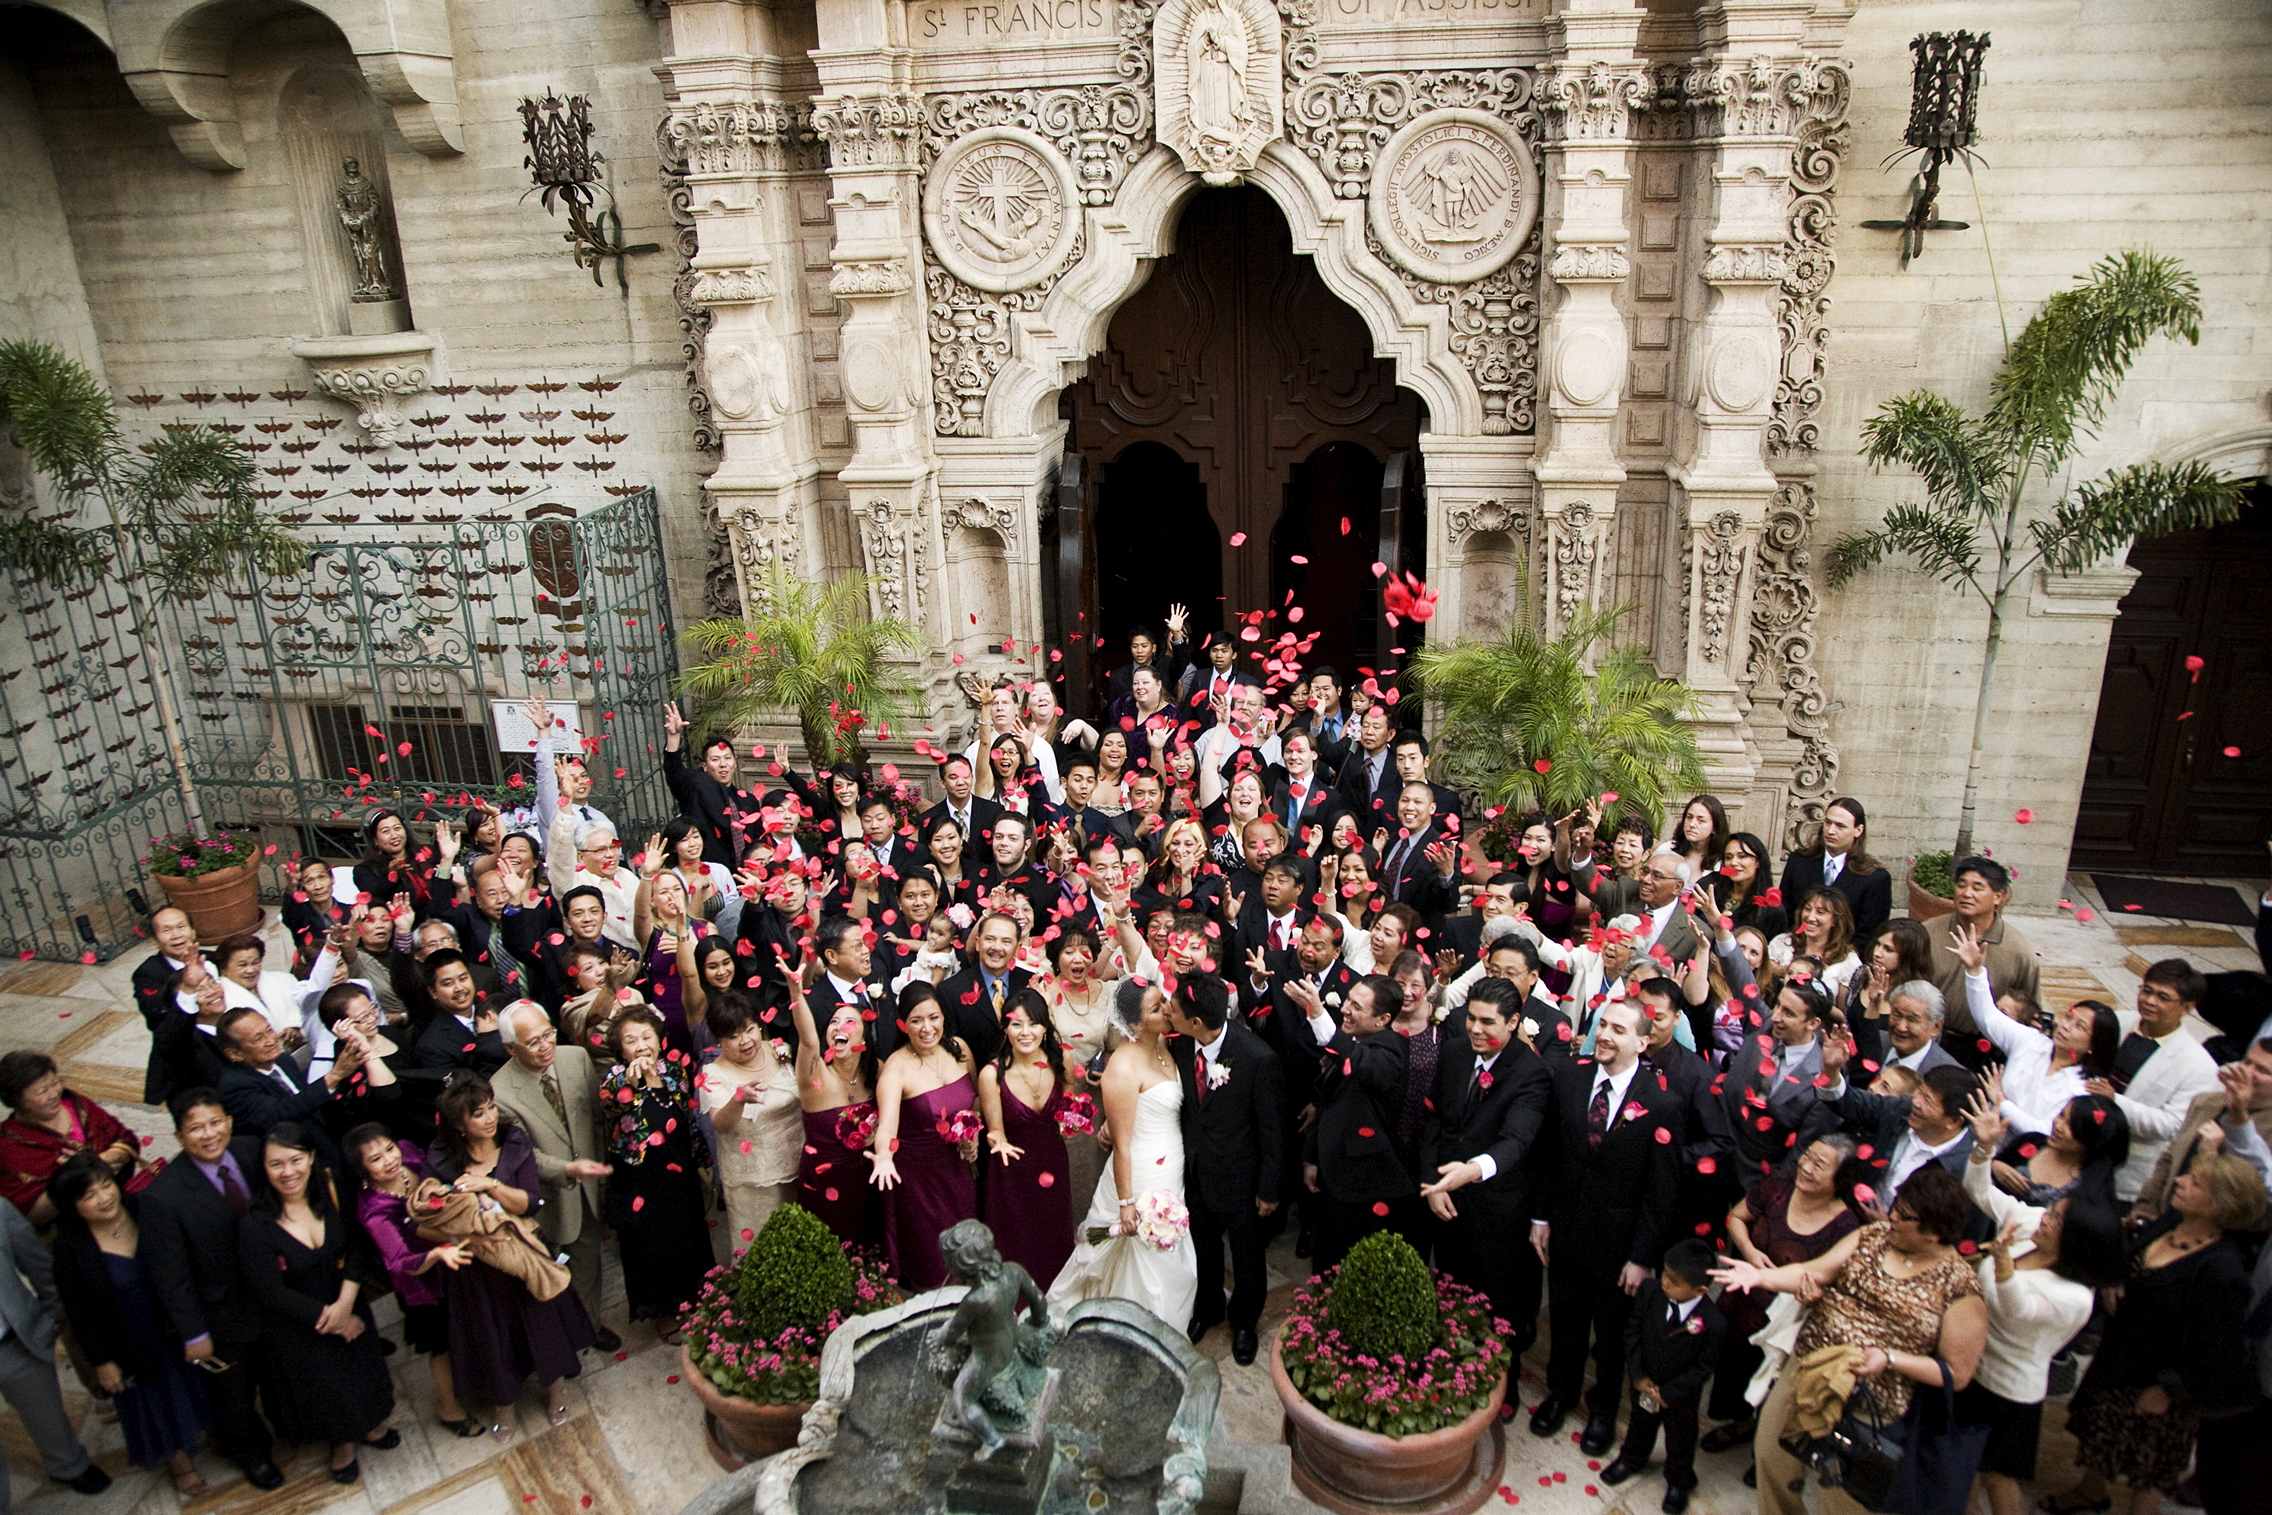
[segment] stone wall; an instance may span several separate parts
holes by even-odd
[[[1853,143],[1841,189],[1828,405],[1824,419],[1818,542],[1874,524],[1886,506],[1917,496],[1906,478],[1875,475],[1855,457],[1860,426],[1884,399],[1925,386],[1978,409],[2003,351],[1987,249],[1991,243],[2013,332],[2043,300],[2108,253],[2141,247],[2178,258],[2199,278],[2208,314],[2199,348],[2158,342],[2143,355],[2099,435],[2072,465],[2076,480],[2128,462],[2174,456],[2192,440],[2266,426],[2272,367],[2262,334],[2272,311],[2272,12],[2250,0],[2181,0],[2151,14],[2097,0],[2069,4],[1865,4],[1850,22],[1844,54],[1854,62]],[[1844,591],[1825,593],[1822,660],[1842,762],[1839,788],[1870,805],[1874,850],[1891,863],[1952,842],[1962,791],[1986,618],[1979,602],[1891,564]],[[2039,909],[2058,899],[2095,715],[2108,625],[2128,575],[2119,572],[2048,595],[2032,580],[2007,622],[1977,840],[2018,871],[2017,899]],[[1923,258],[1901,271],[1892,234],[1859,229],[1858,221],[1904,214],[1910,168],[1874,168],[1899,146],[1909,95],[1909,37],[1958,27],[1991,32],[1979,122],[1981,214],[1961,167],[1943,176],[1942,216],[1975,223],[1972,231],[1928,233]]]

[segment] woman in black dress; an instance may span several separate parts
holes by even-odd
[[[443,1297],[448,1313],[452,1371],[460,1399],[485,1392],[497,1409],[492,1434],[508,1442],[516,1431],[516,1402],[526,1379],[533,1375],[544,1389],[552,1425],[566,1422],[572,1409],[561,1381],[580,1373],[579,1351],[592,1344],[594,1334],[582,1303],[571,1287],[545,1302],[534,1298],[524,1283],[478,1258],[448,1278]],[[514,1215],[534,1219],[544,1197],[534,1147],[525,1131],[499,1109],[488,1079],[468,1069],[451,1073],[439,1100],[441,1136],[427,1154],[426,1172],[462,1192],[476,1193]]]
[[[318,1159],[313,1134],[295,1122],[281,1122],[266,1134],[261,1163],[269,1185],[256,1191],[239,1232],[240,1267],[261,1308],[264,1358],[270,1368],[262,1397],[275,1430],[284,1440],[330,1445],[331,1478],[342,1485],[358,1481],[360,1446],[388,1450],[400,1445],[400,1434],[386,1425],[395,1405],[394,1390],[362,1290],[376,1269],[334,1201],[330,1176]]]
[[[159,1305],[138,1253],[137,1200],[120,1189],[116,1175],[96,1152],[81,1152],[66,1160],[49,1180],[45,1192],[55,1209],[54,1278],[59,1300],[102,1389],[112,1397],[131,1460],[142,1469],[166,1463],[180,1493],[193,1498],[208,1490],[191,1457],[212,1425],[201,1377],[184,1359],[180,1337]]]
[[[678,1317],[693,1303],[713,1262],[701,1175],[709,1157],[697,1122],[690,1071],[681,1052],[666,1050],[664,1022],[653,1010],[638,1005],[619,1014],[609,1032],[610,1067],[599,1084],[600,1115],[613,1173],[607,1188],[607,1219],[618,1240],[630,1318],[660,1317],[663,1341],[679,1343]]]

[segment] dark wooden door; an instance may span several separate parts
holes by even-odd
[[[1247,610],[1281,609],[1295,542],[1333,546],[1304,556],[1334,559],[1335,604],[1377,597],[1369,558],[1345,567],[1349,540],[1376,541],[1382,464],[1395,452],[1416,452],[1421,416],[1419,398],[1396,386],[1393,361],[1375,357],[1363,320],[1324,285],[1310,258],[1295,255],[1283,217],[1260,190],[1204,190],[1184,209],[1174,251],[1116,314],[1088,378],[1070,387],[1070,451],[1089,459],[1098,480],[1092,544],[1100,603],[1088,605],[1088,621],[1107,641],[1102,666],[1120,662],[1131,624],[1159,617],[1178,591],[1207,593],[1189,601],[1195,632],[1220,631]],[[1340,610],[1330,618],[1306,612],[1301,631],[1320,630],[1335,642],[1346,678],[1357,626],[1370,618]],[[1304,579],[1322,590],[1322,561]],[[1323,639],[1312,659],[1333,660]]]
[[[2073,847],[2072,867],[2254,876],[2264,871],[2264,841],[2272,832],[2272,508],[2259,490],[2241,519],[2224,527],[2149,540],[2134,547],[2128,561],[2141,575],[2124,600],[2113,630]]]

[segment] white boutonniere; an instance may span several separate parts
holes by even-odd
[[[1438,1005],[1433,1012],[1431,1019],[1433,1024],[1441,1025],[1448,1018],[1449,1006]]]
[[[1535,1018],[1525,1017],[1521,1023],[1521,1029],[1525,1039],[1535,1039],[1541,1031],[1541,1025]]]
[[[1219,1061],[1210,1064],[1208,1072],[1208,1086],[1210,1090],[1220,1089],[1230,1081],[1231,1069],[1227,1063]]]
[[[1330,1007],[1339,1005],[1342,1001],[1342,997],[1338,991],[1329,992],[1324,996],[1323,1003]]]

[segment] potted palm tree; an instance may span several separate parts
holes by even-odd
[[[686,1324],[681,1374],[703,1406],[706,1441],[713,1459],[729,1473],[795,1444],[805,1412],[817,1396],[820,1356],[829,1334],[846,1319],[896,1305],[903,1297],[881,1262],[869,1253],[849,1251],[823,1222],[799,1204],[780,1204],[740,1258],[711,1270]]]
[[[1700,752],[1688,720],[1700,703],[1686,683],[1660,677],[1639,647],[1619,646],[1594,655],[1632,607],[1580,611],[1559,637],[1543,637],[1521,617],[1495,642],[1462,641],[1420,649],[1409,670],[1410,681],[1442,714],[1436,759],[1448,782],[1480,796],[1491,810],[1479,844],[1497,862],[1512,858],[1521,815],[1534,808],[1565,815],[1608,793],[1620,807],[1659,822],[1669,792],[1698,790],[1705,783]]]
[[[1508,1389],[1508,1325],[1492,1317],[1486,1300],[1429,1268],[1408,1242],[1394,1232],[1377,1232],[1354,1245],[1340,1265],[1300,1286],[1271,1347],[1272,1380],[1283,1409],[1295,1483],[1306,1496],[1333,1509],[1389,1507],[1414,1515],[1462,1515],[1477,1508],[1497,1486],[1505,1452],[1497,1421]]]
[[[2129,464],[2060,489],[2046,509],[2030,510],[2032,484],[2058,480],[2084,440],[2092,435],[2136,357],[2157,335],[2197,344],[2203,314],[2197,281],[2175,260],[2133,250],[2101,260],[2075,287],[2052,295],[2009,344],[1985,414],[1976,418],[1953,401],[1925,389],[1889,401],[1862,428],[1862,455],[1879,468],[1910,468],[1924,484],[1925,500],[1892,508],[1876,529],[1842,536],[1825,559],[1828,583],[1839,588],[1891,555],[1906,554],[1923,571],[1979,601],[1987,613],[1964,789],[1952,851],[1924,853],[1912,867],[1912,901],[1950,891],[1949,865],[1972,854],[1986,743],[2006,617],[2014,590],[2039,569],[2062,574],[2078,571],[2144,537],[2221,524],[2237,517],[2242,485],[2197,462]]]
[[[770,568],[753,616],[706,619],[690,626],[682,636],[694,658],[676,686],[699,703],[706,735],[729,734],[740,725],[790,712],[796,717],[808,760],[816,770],[840,761],[865,762],[867,732],[884,741],[916,702],[913,689],[888,663],[893,654],[919,654],[924,640],[909,622],[869,615],[873,576],[853,575],[823,585],[794,577],[777,563]]]
[[[128,631],[150,662],[157,719],[189,829],[177,836],[153,840],[146,863],[174,901],[190,911],[205,939],[258,924],[257,850],[249,836],[209,827],[197,792],[172,679],[169,649],[152,634],[154,598],[196,599],[245,567],[287,577],[305,566],[307,547],[289,528],[260,509],[253,456],[229,434],[205,425],[165,429],[152,440],[130,443],[122,434],[110,396],[91,372],[44,343],[0,342],[0,419],[50,486],[59,511],[45,512],[29,498],[0,514],[0,562],[46,586],[108,583],[129,607]]]

